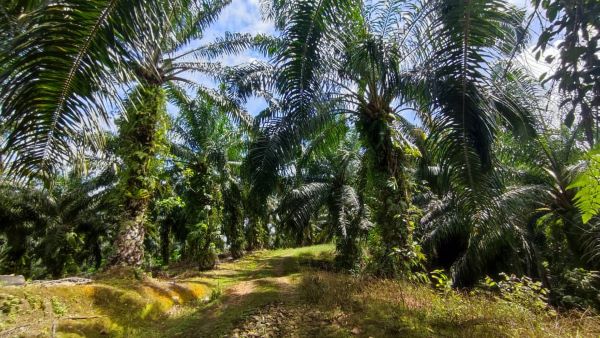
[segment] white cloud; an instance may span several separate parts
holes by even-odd
[[[531,1],[527,0],[508,0],[508,2],[520,8],[532,8],[532,6]]]
[[[205,38],[209,39],[217,37],[225,32],[236,32],[257,34],[274,33],[274,23],[262,20],[259,1],[255,0],[233,0],[232,3],[223,10],[218,20],[205,34]]]

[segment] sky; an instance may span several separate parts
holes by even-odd
[[[261,17],[260,4],[260,0],[233,0],[232,3],[223,10],[218,20],[209,29],[205,31],[205,38],[212,39],[219,36],[228,31],[246,33],[259,34],[274,33],[274,27],[271,22],[263,21]]]
[[[235,33],[249,33],[254,35],[261,34],[275,34],[274,23],[262,20],[260,6],[260,0],[233,0],[231,4],[224,9],[216,22],[209,27],[204,33],[203,39],[198,42],[198,44],[205,43],[212,41],[228,32]],[[232,66],[253,61],[254,60],[261,59],[261,55],[252,51],[247,51],[241,54],[225,56],[218,61],[227,66]],[[249,113],[254,116],[256,115],[267,106],[263,98],[251,98],[247,103],[246,108]],[[214,86],[215,82],[207,78],[196,78],[195,80],[203,84]]]

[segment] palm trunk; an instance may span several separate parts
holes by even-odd
[[[268,230],[265,225],[262,217],[255,215],[250,215],[249,220],[247,234],[247,250],[250,251],[261,250],[268,246]]]
[[[156,157],[163,142],[164,132],[165,98],[161,86],[153,85],[136,89],[130,100],[126,118],[119,122],[120,132],[120,143],[119,154],[123,160],[124,166],[121,177],[120,188],[123,198],[123,218],[115,244],[115,249],[110,265],[141,266],[144,256],[145,220],[147,209],[154,190],[155,180],[155,172],[158,161]]]
[[[112,263],[114,265],[121,265],[138,267],[142,265],[144,254],[144,246],[145,230],[144,225],[145,209],[137,209],[133,210],[129,209],[125,214],[125,219],[121,225],[121,228],[115,243],[115,251]]]
[[[408,187],[408,178],[404,170],[405,156],[402,151],[393,143],[391,127],[392,123],[384,112],[367,110],[362,116],[359,126],[360,135],[368,149],[369,172],[372,179],[371,187],[375,190],[380,202],[375,209],[374,218],[381,243],[380,248],[373,251],[375,268],[378,274],[388,277],[397,277],[406,271],[411,264],[412,251],[411,247],[412,239],[412,233],[409,210],[411,203]]]
[[[232,257],[235,259],[241,258],[244,254],[244,248],[245,244],[244,237],[242,229],[241,219],[236,216],[230,216],[225,219],[226,234],[230,252]]]
[[[223,198],[224,210],[224,231],[228,242],[231,255],[234,259],[241,258],[244,254],[245,241],[243,227],[243,211],[241,201],[241,193],[238,187],[233,183],[229,183],[228,187],[224,188]]]
[[[94,267],[99,270],[102,264],[102,252],[101,247],[99,241],[97,241],[97,242],[93,244]]]
[[[409,260],[411,255],[412,230],[410,225],[409,212],[410,201],[406,189],[406,177],[402,169],[396,171],[389,168],[375,168],[375,175],[380,177],[379,186],[382,205],[375,213],[375,218],[382,241],[382,250],[376,255],[379,267],[377,269],[380,274],[389,277],[397,277],[406,271],[406,267],[410,264]],[[395,188],[391,182],[396,183]]]
[[[161,228],[161,250],[162,264],[167,265],[169,264],[170,260],[170,243],[171,225],[169,224],[164,224]]]
[[[337,267],[346,270],[350,270],[360,264],[361,258],[361,248],[359,243],[360,229],[359,223],[363,214],[362,196],[361,195],[360,210],[358,216],[350,220],[350,224],[343,229],[339,221],[342,217],[346,217],[345,210],[341,203],[332,203],[328,206],[328,210],[331,224],[334,224],[337,230],[336,243],[336,250],[337,254],[334,261]],[[343,184],[338,183],[334,185],[333,200],[338,201],[343,200]]]

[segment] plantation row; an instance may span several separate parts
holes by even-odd
[[[540,299],[560,308],[600,309],[600,147],[600,3],[593,1],[534,0],[523,9],[501,0],[356,1],[348,0],[293,0],[261,2],[262,20],[273,26],[273,34],[226,33],[211,40],[213,26],[232,0],[60,0],[4,0],[0,8],[0,272],[34,279],[91,274],[121,266],[157,271],[178,265],[209,270],[221,260],[242,258],[248,251],[326,243],[336,244],[335,267],[342,272],[467,288],[484,285],[528,285]],[[250,54],[256,57],[238,65],[226,65],[229,56]],[[261,109],[249,112],[250,102],[261,101]]]

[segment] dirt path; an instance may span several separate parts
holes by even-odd
[[[290,321],[283,321],[282,317],[296,316],[294,311],[288,309],[295,301],[297,284],[304,270],[299,262],[332,250],[331,246],[314,247],[257,252],[237,261],[223,263],[216,269],[205,272],[183,267],[165,271],[157,278],[134,276],[126,271],[120,274],[95,275],[93,283],[82,285],[31,285],[23,287],[0,287],[0,337],[22,336],[27,337],[47,336],[66,337],[224,337],[236,336],[234,330],[238,329],[237,336],[252,337],[251,327],[266,325],[273,328],[267,336],[280,336],[286,327],[293,327]],[[263,314],[267,320],[256,320],[253,316]]]
[[[316,254],[304,253],[302,249],[292,249],[272,252],[263,252],[254,254],[236,262],[224,263],[214,270],[194,276],[186,275],[186,281],[194,281],[196,277],[205,282],[216,286],[211,297],[215,299],[195,311],[163,323],[160,329],[165,333],[160,336],[195,337],[272,337],[299,336],[293,334],[298,326],[309,319],[303,317],[303,313],[310,313],[309,309],[301,308],[298,301],[297,285],[306,269],[301,261],[310,261]],[[330,250],[330,247],[323,247],[317,254]]]
[[[267,301],[254,304],[246,309],[246,313],[233,323],[234,327],[221,335],[234,338],[245,337],[251,338],[266,337],[322,337],[334,332],[342,331],[353,335],[359,333],[346,330],[349,325],[347,316],[342,313],[331,316],[298,301],[298,281],[302,275],[302,270],[293,256],[282,256],[271,261],[270,268],[273,276],[253,279],[235,284],[227,290],[222,305],[229,311],[234,307],[243,307],[245,302],[254,295],[258,295],[264,292],[265,286],[273,292],[276,297],[266,297]]]

